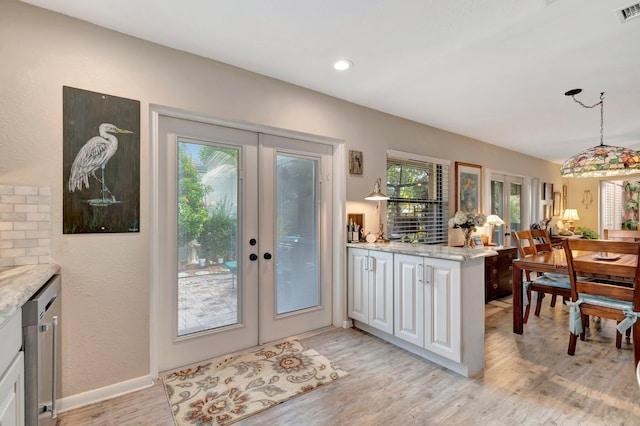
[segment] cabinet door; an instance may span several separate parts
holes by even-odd
[[[512,263],[515,258],[517,258],[517,249],[514,248],[501,250],[497,260],[497,278],[498,288],[496,292],[496,297],[503,297],[512,293],[513,273],[513,268]]]
[[[425,337],[424,348],[456,362],[461,362],[461,276],[460,263],[438,259],[425,258],[424,304],[425,320]]]
[[[393,334],[393,253],[385,252],[369,251],[370,260],[369,263],[370,268],[369,273],[369,325],[387,333]]]
[[[498,290],[499,287],[498,282],[497,256],[489,256],[485,258],[485,303],[486,303],[497,298]]]
[[[23,352],[18,352],[18,354],[6,372],[0,372],[0,425],[24,425],[24,414],[25,410],[24,403],[24,369]]]
[[[412,256],[397,254],[394,257],[394,335],[397,337],[419,346],[424,346],[424,303],[423,280],[424,273],[423,258],[418,256]]]
[[[348,248],[348,314],[350,318],[366,323],[369,321],[369,312],[368,308],[369,304],[368,263],[368,251],[363,249],[353,248]]]

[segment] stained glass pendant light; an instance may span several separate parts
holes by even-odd
[[[586,150],[566,160],[562,166],[561,171],[562,177],[572,178],[601,177],[619,176],[637,173],[640,173],[640,152],[635,150],[616,146],[607,145],[603,143],[603,111],[604,91],[600,95],[600,101],[593,105],[589,106],[576,99],[575,95],[581,93],[582,89],[574,89],[565,93],[566,96],[570,96],[577,103],[586,108],[593,108],[600,105],[600,145]]]

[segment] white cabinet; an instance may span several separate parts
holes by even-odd
[[[394,261],[394,310],[395,314],[394,321],[394,335],[408,342],[421,347],[424,345],[424,283],[424,257],[396,254]]]
[[[425,303],[425,349],[457,362],[461,362],[462,354],[461,346],[462,330],[462,311],[460,262],[449,261],[440,259],[425,259],[428,263],[428,269],[425,266],[425,274],[428,270],[430,275],[425,281],[424,299]],[[479,303],[485,303],[482,298]]]
[[[349,248],[348,253],[348,315],[353,319],[364,323],[387,333],[393,333],[393,253],[355,248]]]
[[[444,247],[389,243],[381,246],[376,250],[364,247],[348,246],[348,316],[354,320],[357,327],[413,353],[467,377],[477,374],[484,368],[484,251]]]
[[[0,328],[0,342],[2,342],[0,349],[0,425],[5,426],[19,426],[24,425],[24,363],[23,352],[20,351],[22,336],[22,330],[21,311],[19,311]]]
[[[396,254],[394,262],[394,276],[395,324],[394,335],[399,338],[456,362],[461,362],[461,295],[460,262],[416,256]]]

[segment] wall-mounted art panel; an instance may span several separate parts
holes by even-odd
[[[139,232],[140,178],[140,101],[63,86],[63,234]]]

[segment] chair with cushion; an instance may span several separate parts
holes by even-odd
[[[525,306],[523,322],[527,323],[530,312],[530,306],[531,292],[535,290],[538,294],[534,314],[538,317],[540,314],[542,300],[545,294],[549,294],[553,296],[561,296],[567,299],[570,297],[570,284],[567,276],[556,274],[543,274],[532,279],[529,271],[525,271],[525,278],[523,292],[523,301]],[[535,230],[525,230],[523,231],[512,232],[512,236],[521,257],[539,254],[536,248],[536,241],[531,233]],[[545,231],[543,231],[547,239],[549,238]],[[555,300],[552,300],[552,306],[555,305]]]
[[[582,324],[586,322],[589,315],[612,319],[618,322],[617,330],[620,334],[632,326],[634,353],[634,368],[640,361],[640,345],[635,343],[640,341],[640,323],[635,322],[640,312],[640,294],[638,290],[640,283],[640,270],[638,266],[639,242],[580,239],[563,240],[571,286],[571,302],[566,302],[570,307],[570,336],[568,350],[568,355],[574,355],[578,336],[585,341],[585,334]],[[580,278],[587,275],[616,277],[616,281],[606,279],[592,278],[587,281]]]
[[[531,235],[535,243],[535,249],[536,253],[551,252],[554,248],[549,235],[546,230],[542,229],[531,229]],[[568,278],[565,276],[560,274],[546,273],[545,275],[548,277],[553,277],[557,279],[568,282]],[[551,301],[550,306],[555,308],[557,295],[553,294],[551,297]],[[536,310],[539,314],[539,309],[538,305]]]

